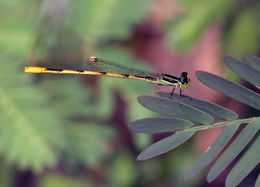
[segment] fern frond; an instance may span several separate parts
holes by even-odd
[[[226,180],[226,186],[233,186],[239,184],[249,173],[253,169],[259,164],[259,153],[260,155],[259,141],[260,117],[256,117],[244,119],[237,119],[238,115],[234,112],[218,105],[186,96],[180,96],[176,95],[172,96],[168,93],[159,93],[159,96],[140,96],[138,100],[145,108],[172,117],[164,118],[147,118],[131,122],[129,128],[134,131],[138,132],[153,133],[167,132],[171,131],[176,133],[175,134],[153,144],[148,147],[138,155],[137,160],[143,160],[151,158],[167,152],[188,140],[196,131],[223,126],[227,126],[209,148],[196,162],[184,176],[184,182],[195,176],[211,163],[222,150],[223,152],[209,172],[208,177],[208,181],[210,182],[223,172],[230,164],[245,148],[249,143],[253,144],[247,149],[242,157],[230,172]],[[246,104],[256,109],[260,110],[260,95],[242,86],[210,73],[199,71],[197,74],[198,79],[207,86],[228,96]],[[258,86],[260,82],[260,72],[256,69],[247,64],[233,58],[228,57],[224,60],[230,68],[236,73],[249,82]],[[237,131],[241,124],[247,124],[245,128],[235,137],[234,141],[223,151],[224,148],[228,143]],[[257,67],[260,63],[260,59],[256,57],[247,56],[247,61]],[[214,119],[221,119],[226,121],[214,123]],[[249,163],[248,168],[244,170],[242,169]],[[192,123],[196,123],[200,125],[192,126]]]
[[[110,152],[104,144],[104,142],[108,141],[114,134],[104,126],[101,128],[99,123],[93,125],[96,121],[100,121],[102,124],[102,120],[98,119],[97,113],[105,116],[109,114],[110,110],[102,111],[100,109],[100,101],[95,102],[90,95],[89,89],[86,88],[80,85],[79,76],[65,76],[61,79],[59,75],[47,76],[44,75],[41,82],[38,85],[38,89],[42,91],[49,99],[49,105],[53,110],[64,126],[64,132],[66,135],[66,145],[62,150],[62,157],[71,164],[80,164],[93,165],[102,158]],[[89,122],[90,116],[93,121]]]
[[[239,121],[235,121],[234,124],[232,124],[226,127],[211,145],[209,150],[205,153],[200,156],[198,160],[194,163],[192,168],[184,175],[183,179],[186,181],[194,177],[195,176],[212,162],[215,157],[216,159],[216,157],[226,145],[230,140],[233,136],[239,127],[240,126],[240,122]]]
[[[260,136],[258,136],[254,142],[252,144],[250,148],[242,157],[238,162],[232,169],[228,175],[226,181],[226,186],[236,186],[253,170],[260,162],[260,157],[259,159],[260,151]],[[251,123],[257,123],[252,125],[256,125],[255,126],[260,124],[260,118],[257,119],[259,120],[255,120],[255,121]],[[254,186],[258,186],[260,185],[256,185]]]
[[[29,75],[24,75],[23,68],[19,69],[19,62],[14,58],[10,58],[10,56],[1,55],[1,62],[0,74],[2,78],[0,78],[0,116],[1,120],[0,129],[0,153],[4,159],[9,161],[14,164],[23,169],[31,169],[39,172],[43,167],[55,164],[57,158],[57,154],[54,148],[63,146],[63,134],[59,122],[48,106],[47,100],[45,98],[41,93],[34,88],[28,86]]]
[[[99,126],[95,124],[88,123],[88,125],[76,123],[74,123],[67,127],[68,135],[68,139],[70,140],[68,143],[68,149],[64,150],[65,159],[69,160],[71,164],[72,163],[81,163],[89,165],[89,166],[94,165],[101,159],[107,156],[110,152],[110,148],[106,145],[109,140],[113,137],[113,133],[109,126]]]
[[[210,182],[213,181],[218,175],[224,171],[227,167],[238,155],[245,147],[255,135],[258,131],[260,128],[260,118],[256,118],[249,122],[247,126],[243,129],[232,143],[228,147],[218,160],[216,162],[209,172],[208,175],[207,179],[209,183]]]

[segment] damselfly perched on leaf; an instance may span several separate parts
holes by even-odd
[[[117,77],[131,79],[136,79],[141,80],[159,85],[173,86],[173,91],[172,89],[171,95],[173,94],[176,87],[180,87],[180,95],[181,93],[181,88],[188,88],[191,82],[189,76],[188,72],[182,72],[179,77],[163,73],[159,74],[146,72],[137,70],[120,65],[115,64],[99,58],[93,56],[90,57],[86,66],[86,70],[81,70],[59,69],[55,69],[43,67],[36,67],[32,66],[28,67],[25,67],[25,72],[32,73],[42,73],[65,74],[69,74],[92,75],[96,75],[113,77]]]

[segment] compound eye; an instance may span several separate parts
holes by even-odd
[[[182,72],[181,74],[181,78],[186,78],[188,75],[188,73],[186,72]]]

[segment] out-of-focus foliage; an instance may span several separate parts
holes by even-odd
[[[244,53],[245,54],[250,54],[248,53],[254,54],[256,53],[260,46],[259,42],[255,42],[253,41],[258,41],[260,40],[260,36],[259,31],[260,31],[259,20],[259,12],[257,11],[253,11],[249,10],[238,14],[238,17],[234,21],[227,34],[225,42],[226,42],[226,49],[225,54],[227,55],[231,55],[238,58],[242,58]]]
[[[88,186],[92,186],[92,184],[86,180],[81,179],[80,181],[78,178],[67,175],[60,174],[56,173],[51,173],[44,176],[39,180],[38,185],[40,187],[55,187],[59,186],[68,187],[76,186],[79,187],[83,187],[87,185]]]
[[[228,15],[228,13],[232,8],[234,2],[233,0],[211,1],[207,1],[199,0],[191,1],[186,0],[182,1],[178,1],[182,6],[184,10],[177,20],[173,20],[169,23],[169,27],[167,35],[167,42],[173,46],[185,50],[191,46],[200,36],[205,28],[212,24],[214,24],[222,19]]]
[[[97,164],[97,161],[109,155],[111,152],[110,148],[107,145],[106,141],[110,139],[114,136],[113,135],[112,129],[106,126],[102,125],[88,123],[88,125],[77,123],[73,122],[75,123],[70,123],[73,125],[68,125],[67,129],[69,132],[67,137],[69,141],[68,140],[68,144],[69,150],[68,148],[63,150],[65,154],[66,152],[65,159],[70,163],[76,165],[80,163],[87,164],[90,166]]]
[[[63,0],[37,2],[28,0],[23,2],[1,2],[1,15],[7,19],[1,21],[0,39],[1,49],[1,82],[0,86],[1,104],[0,148],[2,156],[6,159],[22,168],[28,168],[39,171],[46,166],[55,164],[60,154],[64,153],[63,158],[73,161],[93,164],[110,151],[104,142],[112,137],[113,132],[104,126],[106,118],[111,115],[113,104],[113,79],[102,83],[97,97],[93,99],[90,90],[83,86],[83,80],[72,76],[47,75],[34,77],[24,74],[23,70],[26,58],[31,63],[38,63],[53,66],[83,67],[85,56],[77,57],[85,41],[89,47],[103,38],[120,36],[120,38],[129,36],[131,29],[145,13],[146,5],[145,0],[140,4],[136,1],[87,1],[75,2]],[[110,51],[110,55],[115,54],[121,62],[126,62],[122,54],[118,55],[118,50]],[[61,54],[71,52],[71,57],[65,60],[65,65],[58,61],[65,58]],[[124,83],[119,81],[117,87],[124,87]],[[135,14],[125,14],[126,10],[135,12]],[[51,65],[55,60],[59,63]],[[89,116],[92,121],[87,123]],[[10,16],[8,12],[14,12]],[[101,115],[103,119],[98,120]],[[139,8],[135,8],[137,3]],[[120,16],[123,12],[125,16]],[[78,116],[83,119],[78,120]]]
[[[42,93],[35,88],[28,86],[29,75],[26,75],[18,69],[22,68],[23,63],[19,63],[19,59],[6,54],[1,56],[0,60],[5,63],[0,64],[2,71],[0,81],[0,95],[1,111],[0,116],[1,120],[0,133],[0,152],[11,162],[17,162],[21,168],[33,168],[36,170],[41,170],[42,166],[47,164],[50,165],[55,163],[57,154],[54,148],[57,146],[63,147],[64,143],[62,126],[60,125],[58,120],[51,109],[48,105],[48,101]],[[31,153],[33,149],[34,154]]]
[[[35,13],[35,9],[37,8],[36,4],[29,0],[23,1],[1,1],[0,4],[1,19],[0,40],[0,47],[2,55],[6,53],[7,51],[12,54],[23,60],[21,57],[25,57],[26,53],[30,51],[32,46],[34,33],[33,32],[36,26],[36,22],[33,16]],[[21,66],[24,61],[20,61]],[[12,12],[14,14],[9,14]]]
[[[37,171],[40,171],[44,165],[52,165],[56,163],[57,159],[57,154],[56,147],[64,147],[64,140],[62,127],[52,110],[48,105],[48,101],[44,94],[39,89],[30,87],[30,76],[24,74],[23,70],[25,57],[29,51],[32,43],[32,34],[35,24],[26,11],[28,6],[29,1],[20,4],[1,2],[1,8],[2,16],[7,18],[1,22],[0,39],[1,52],[0,55],[1,64],[0,83],[0,116],[1,120],[0,131],[0,150],[2,157],[10,163],[16,163],[20,168],[25,169],[32,168]],[[15,16],[10,16],[6,13],[11,11],[15,7],[19,7],[19,11],[14,12]],[[13,22],[17,22],[14,29]]]
[[[136,167],[138,167],[136,162],[134,158],[127,152],[123,150],[119,153],[112,162],[112,168],[111,166],[109,177],[111,186],[124,186],[133,185],[137,178],[139,173],[136,172]]]
[[[135,0],[130,1],[126,0],[106,0],[108,1],[98,0],[94,1],[90,0],[81,0],[76,3],[71,3],[73,13],[72,14],[74,18],[72,24],[84,39],[87,44],[97,44],[101,42],[107,41],[108,38],[113,39],[124,39],[130,36],[131,32],[135,25],[136,25],[142,21],[142,17],[145,15],[147,8],[148,0],[141,0],[143,1]]]
[[[0,178],[1,178],[0,182],[0,186],[14,186],[15,181],[13,179],[14,171],[6,161],[3,161],[1,158],[0,163]]]
[[[248,1],[243,2],[239,1],[241,4],[238,3],[238,1],[231,0],[213,1],[206,1],[200,0],[190,1],[184,0],[186,1],[178,1],[182,6],[182,12],[178,19],[175,19],[169,22],[169,27],[167,35],[167,42],[172,46],[176,47],[180,49],[185,50],[189,49],[191,45],[195,43],[203,33],[204,29],[214,24],[219,24],[226,29],[224,34],[226,34],[226,38],[224,42],[226,46],[224,46],[226,49],[225,54],[228,55],[240,58],[245,54],[250,53],[255,53],[259,47],[259,42],[254,41],[259,41],[260,37],[259,32],[260,28],[259,23],[259,4],[257,5],[252,4]]]

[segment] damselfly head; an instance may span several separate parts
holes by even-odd
[[[187,88],[190,86],[191,81],[189,77],[189,74],[186,72],[182,72],[180,76],[181,80],[182,87]]]
[[[89,59],[89,63],[93,63],[97,62],[97,57],[93,56],[92,55]]]

